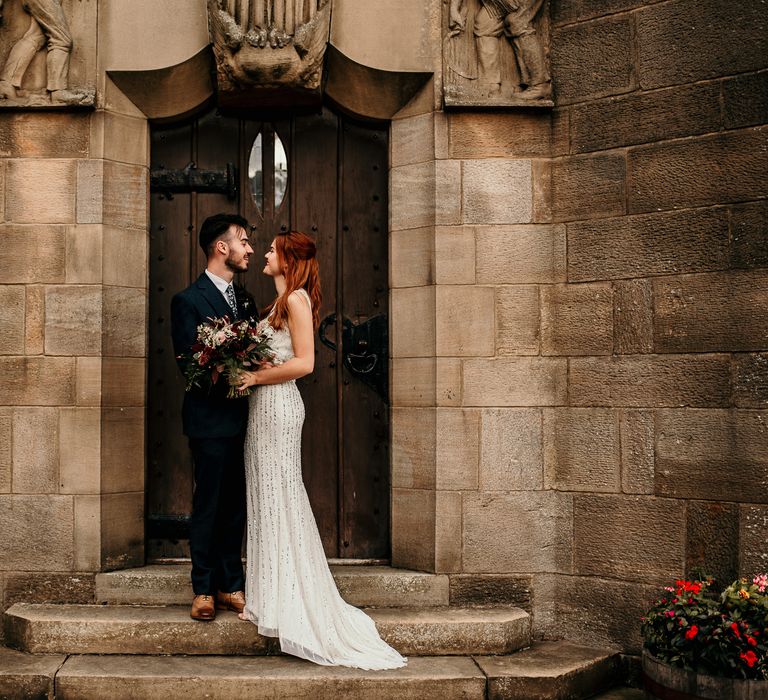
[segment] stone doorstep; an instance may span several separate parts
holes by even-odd
[[[407,607],[447,606],[449,602],[449,576],[382,566],[356,566],[332,565],[331,569],[342,597],[351,604],[357,606],[388,607]],[[192,598],[189,564],[159,564],[96,575],[96,602],[114,605],[188,605]]]
[[[36,657],[0,648],[0,693],[7,687],[1,684],[9,676],[34,678],[43,698],[52,690],[55,676],[55,698],[60,699],[145,698],[149,700],[183,697],[187,700],[246,697],[253,698],[342,699],[363,697],[370,700],[390,698],[421,700],[449,700],[453,698],[485,700],[578,700],[589,697],[617,682],[617,654],[610,651],[580,647],[567,642],[547,642],[513,655],[493,658],[460,656],[411,657],[406,668],[389,671],[368,671],[338,667],[325,667],[287,656],[264,657],[230,656],[152,656],[136,655]],[[640,700],[642,692],[635,689],[616,688],[598,697],[604,700]],[[18,690],[30,685],[16,685],[1,695],[5,698],[25,697]],[[14,663],[13,672],[8,670],[9,662]]]
[[[4,615],[6,639],[11,646],[33,653],[126,654],[196,654],[201,655],[232,654],[249,656],[279,653],[278,640],[259,635],[254,625],[242,621],[232,612],[219,613],[215,621],[200,622],[190,619],[188,606],[177,607],[64,605],[16,603]],[[529,614],[519,608],[492,608],[427,607],[422,609],[396,608],[367,609],[384,639],[405,655],[432,656],[510,653],[530,645],[531,623]]]

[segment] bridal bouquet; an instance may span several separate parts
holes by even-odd
[[[248,320],[230,321],[228,316],[210,319],[198,326],[196,342],[191,346],[191,353],[179,356],[179,360],[183,362],[187,392],[194,387],[210,387],[216,384],[222,374],[229,382],[228,398],[246,397],[251,389],[240,390],[234,385],[238,375],[242,370],[254,371],[261,363],[273,361],[274,355],[268,345],[273,330],[269,324],[262,323],[255,325]]]

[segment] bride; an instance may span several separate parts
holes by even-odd
[[[264,273],[273,278],[277,294],[260,325],[269,338],[276,359],[274,366],[240,374],[240,388],[256,387],[249,400],[249,415],[245,446],[247,505],[246,607],[240,617],[256,624],[261,634],[279,638],[282,651],[324,665],[340,665],[372,670],[404,667],[406,659],[381,639],[370,616],[342,600],[329,569],[313,513],[301,477],[301,434],[305,411],[295,380],[314,371],[314,333],[318,326],[321,297],[315,243],[309,235],[294,231],[277,235],[267,253]]]

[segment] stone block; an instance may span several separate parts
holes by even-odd
[[[714,273],[689,277],[670,278],[654,282],[654,326],[655,348],[659,352],[749,351],[765,349],[768,345],[768,270]]]
[[[390,164],[392,168],[435,160],[435,134],[434,113],[430,112],[425,114],[399,119],[392,120],[390,136],[391,152],[391,160]]]
[[[0,571],[70,571],[73,563],[73,516],[72,497],[56,495],[1,495],[0,500],[0,530],[3,534],[2,555],[0,559]]]
[[[542,415],[540,409],[486,409],[482,411],[481,427],[480,464],[480,490],[485,491],[530,491],[543,489]]]
[[[472,574],[455,574],[450,576],[450,606],[480,606],[495,605],[517,607],[530,612],[532,600],[532,576]]]
[[[436,495],[434,490],[401,489],[392,487],[392,566],[427,571],[433,570],[435,563],[435,507]]]
[[[752,354],[741,354],[733,356],[733,399],[735,407],[744,408],[764,409],[768,408],[768,353],[756,353]]]
[[[103,352],[104,356],[127,357],[144,357],[146,353],[146,325],[147,307],[146,290],[133,288],[119,287],[104,287],[103,298]]]
[[[435,353],[435,287],[417,287],[391,290],[392,346],[391,344],[393,358],[406,357],[432,357]]]
[[[768,489],[755,487],[768,481],[768,427],[765,416],[759,412],[743,410],[667,410],[656,413],[656,461],[655,486],[657,494],[677,498],[720,500],[726,493],[729,501],[759,503],[768,503]]]
[[[45,159],[18,159],[8,161],[6,169],[5,215],[6,221],[18,223],[73,223],[75,219],[76,160]]]
[[[136,165],[131,165],[109,161],[104,161],[103,202],[103,223],[119,227],[147,230],[148,226],[148,168]]]
[[[768,507],[753,505],[741,505],[740,510],[739,549],[739,575],[751,577],[758,573],[765,573],[768,569],[768,554],[765,544],[768,539]]]
[[[553,219],[553,169],[552,160],[548,159],[538,159],[532,161],[533,191],[533,210],[532,223],[550,223]]]
[[[0,159],[0,222],[5,221],[5,192],[6,170],[6,165],[7,161],[3,159]],[[0,639],[2,639],[1,635]]]
[[[462,371],[461,360],[454,358],[437,358],[436,381],[437,406],[460,406],[462,399]]]
[[[106,285],[143,288],[147,286],[147,269],[148,238],[145,232],[105,226],[103,230],[103,280]]]
[[[551,41],[551,63],[553,82],[556,88],[558,104],[568,104],[592,98],[629,92],[634,86],[634,72],[632,62],[632,29],[629,16],[610,18],[553,29]]]
[[[74,362],[73,358],[39,357],[0,357],[0,373],[4,381],[3,391],[0,395],[0,405],[55,406],[73,404],[75,392],[74,371]]]
[[[462,493],[455,491],[436,491],[435,537],[435,572],[456,572],[462,570]]]
[[[393,406],[434,406],[436,393],[436,367],[434,358],[404,358],[391,360],[391,398]]]
[[[700,272],[727,269],[729,264],[729,251],[728,212],[723,208],[681,212],[668,212],[568,224],[568,280],[573,281],[584,281]]]
[[[3,407],[0,411],[0,494],[5,493],[10,493],[12,486],[12,439],[13,417],[13,409]]]
[[[574,285],[556,285],[542,287],[542,323],[541,327],[542,355],[610,355],[613,350],[613,291],[610,283],[594,283]]]
[[[704,407],[713,406],[728,406],[730,401],[730,375],[728,355],[693,355],[622,356],[610,358],[574,358],[569,361],[569,397],[571,405],[579,406],[671,407],[678,406]]]
[[[435,163],[433,161],[392,168],[390,172],[390,231],[413,229],[431,226],[435,223],[435,200],[436,196],[435,185]],[[440,193],[441,202],[444,196],[450,196],[450,193]]]
[[[480,411],[455,408],[439,408],[436,413],[436,488],[444,490],[473,490],[478,488],[478,481],[480,418]]]
[[[74,554],[75,568],[80,571],[99,571],[101,567],[101,497],[97,495],[76,495],[74,499]]]
[[[494,289],[490,287],[441,285],[436,288],[436,349],[439,356],[492,356],[494,352]]]
[[[75,574],[71,573],[40,572],[30,573],[11,573],[6,576],[5,606],[9,607],[15,603],[38,604],[93,604],[95,588],[94,576],[80,573]]]
[[[101,365],[102,361],[100,357],[80,357],[76,360],[75,383],[75,403],[79,406],[95,406],[100,405],[101,397]]]
[[[748,200],[768,196],[768,180],[764,176],[768,163],[768,127],[697,137],[691,140],[669,142],[630,150],[628,156],[629,179],[630,183],[628,197],[630,213],[704,206]]]
[[[5,284],[20,283],[32,284],[37,283],[56,283],[65,281],[65,229],[61,226],[6,226],[0,226],[0,278]]]
[[[612,153],[592,156],[569,157],[553,161],[551,165],[551,194],[554,220],[559,221],[590,219],[621,215],[625,214],[626,162],[623,154]]]
[[[558,358],[516,357],[512,358],[466,360],[463,365],[462,387],[463,405],[468,406],[539,406],[564,404],[566,400],[566,360]]]
[[[27,285],[25,292],[24,355],[42,355],[44,351],[45,296],[45,288],[37,285]]]
[[[585,491],[599,493],[619,493],[621,485],[619,421],[617,413],[610,409],[592,409],[560,408],[544,410],[544,459],[545,487],[561,491]]]
[[[443,285],[458,284],[475,284],[476,280],[475,269],[475,234],[472,227],[454,227],[440,226],[435,229],[434,251],[434,275],[435,283]]]
[[[402,408],[393,407],[391,411],[392,439],[392,486],[396,488],[419,489],[434,489],[436,480],[435,472],[436,432],[436,422],[435,409],[425,408]]]
[[[636,354],[653,352],[654,347],[653,342],[654,332],[652,283],[646,279],[634,279],[614,283],[614,352],[618,354]]]
[[[142,490],[144,486],[144,426],[145,416],[143,408],[111,408],[102,410],[101,417],[101,494],[123,493]]]
[[[503,573],[570,572],[572,543],[572,500],[570,495],[550,491],[532,492],[464,494],[463,564],[465,573]]]
[[[556,24],[567,24],[579,21],[596,18],[633,9],[645,4],[645,0],[571,0],[567,3],[555,3],[552,8],[552,21]]]
[[[0,697],[9,698],[45,698],[54,697],[54,677],[66,659],[65,655],[47,655],[39,656],[27,654],[14,650],[0,647]]]
[[[735,6],[725,5],[717,0],[678,0],[669,3],[647,6],[635,14],[638,61],[637,69],[641,88],[646,89],[681,84],[764,68],[768,44],[764,27],[764,8],[760,2],[745,2]]]
[[[77,200],[76,221],[80,224],[97,224],[103,222],[104,202],[104,161],[91,159],[77,162]]]
[[[5,111],[0,119],[0,158],[84,158],[88,156],[89,142],[89,116],[87,112],[72,113],[48,111],[22,112],[11,112]]]
[[[557,633],[567,635],[569,640],[602,647],[622,648],[626,653],[639,654],[642,648],[639,620],[650,604],[658,595],[658,587],[642,583],[582,576],[566,577],[557,576],[555,580]]]
[[[571,146],[574,153],[605,150],[624,146],[648,143],[718,131],[721,123],[720,108],[720,87],[718,83],[707,83],[673,88],[650,93],[635,94],[582,104],[573,107],[571,117]]]
[[[574,497],[574,568],[577,575],[599,576],[646,583],[666,583],[683,573],[685,558],[685,503],[674,499],[662,499],[640,496],[579,494]]]
[[[98,225],[81,224],[74,226],[68,226],[66,230],[66,253],[67,257],[66,276],[66,282],[70,284],[98,284],[102,282],[103,234],[102,227]],[[125,265],[130,263],[123,257],[118,264]]]
[[[623,410],[620,416],[621,472],[622,492],[636,494],[653,494],[655,482],[655,426],[653,412],[640,410]]]
[[[435,189],[433,206],[435,210],[435,223],[439,225],[456,225],[462,223],[462,161],[456,160],[440,160],[435,163]]]
[[[448,115],[449,135],[449,157],[461,159],[493,158],[498,157],[511,158],[545,156],[549,156],[551,152],[552,134],[552,114],[545,111],[531,110],[512,112],[456,112]]]
[[[65,494],[100,494],[101,478],[101,411],[97,408],[61,408],[60,415],[58,437],[59,457],[59,492]]]
[[[477,282],[483,284],[508,284],[565,282],[566,252],[565,227],[561,225],[551,225],[533,224],[516,226],[480,226],[476,227],[477,253]]]
[[[146,361],[142,358],[124,358],[106,357],[102,359],[101,372],[101,397],[103,406],[118,407],[140,407],[145,405]]]
[[[430,285],[433,280],[433,265],[434,229],[430,227],[403,231],[392,231],[390,239],[390,287],[410,287]]]
[[[56,493],[58,489],[58,410],[54,408],[19,407],[14,410],[13,419],[13,492],[18,494],[31,493]]]
[[[149,142],[148,123],[146,119],[129,116],[110,111],[99,111],[94,114],[93,121],[102,120],[102,125],[94,125],[94,131],[98,134],[100,130],[103,135],[103,143],[102,147],[103,157],[108,160],[143,166],[147,166],[149,162]]]
[[[435,159],[449,159],[449,130],[448,115],[443,111],[433,112],[434,126]]]
[[[101,495],[101,540],[102,568],[108,570],[141,566],[145,563],[144,546],[144,507],[145,495],[143,491],[132,493],[118,493]]]
[[[490,159],[482,160],[466,160],[462,162],[462,219],[463,223],[502,224],[527,223],[532,220],[532,177],[531,162],[527,160]]]
[[[736,205],[731,208],[731,267],[738,268],[768,267],[768,206],[764,201],[740,205]]]
[[[45,291],[45,350],[47,355],[97,355],[101,353],[102,345],[102,328],[100,323],[102,315],[102,294],[101,287],[92,285],[49,286]],[[133,330],[142,326],[133,326]]]
[[[539,287],[535,285],[515,285],[496,288],[496,338],[495,347],[497,355],[538,355],[540,347],[540,318]]]
[[[0,354],[9,355],[22,355],[25,351],[25,287],[16,285],[0,285]]]
[[[768,73],[763,72],[755,74],[743,75],[723,81],[724,111],[724,124],[726,128],[737,128],[761,124],[765,122],[765,116],[768,112]]]
[[[686,574],[693,578],[699,571],[711,576],[721,585],[726,585],[738,577],[739,539],[739,508],[737,504],[706,501],[688,501],[686,513]]]

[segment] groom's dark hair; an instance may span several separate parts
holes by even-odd
[[[245,218],[235,214],[218,213],[205,219],[200,229],[199,236],[199,244],[208,258],[212,251],[212,247],[215,242],[227,232],[230,226],[234,225],[248,231],[248,222]]]

